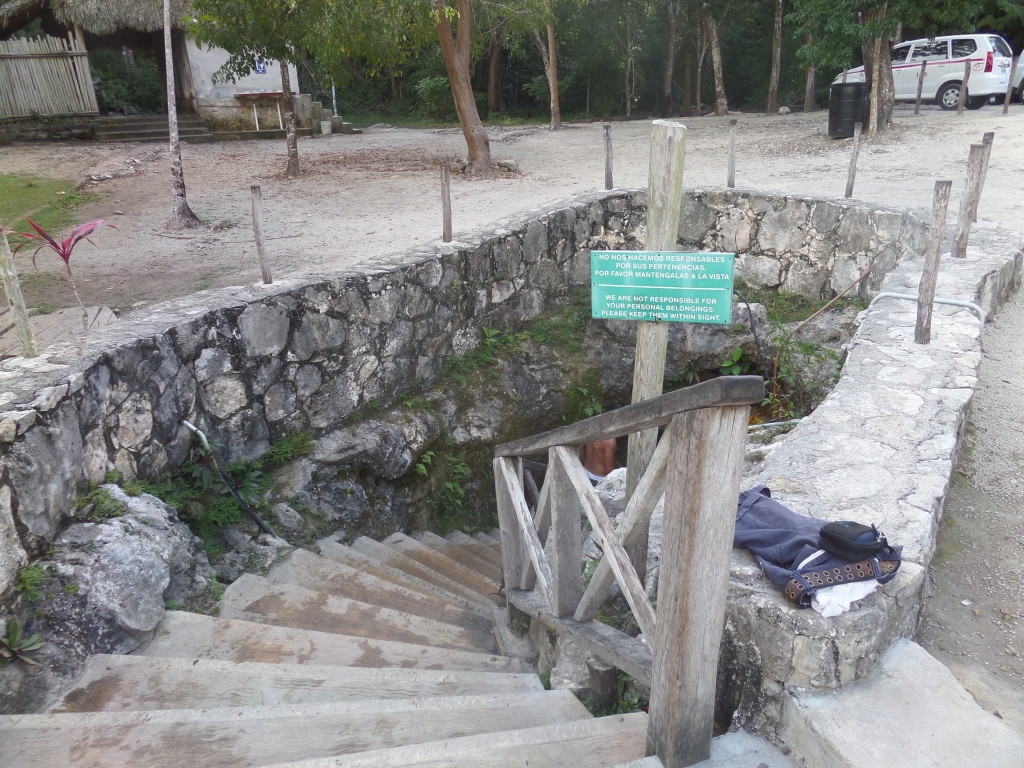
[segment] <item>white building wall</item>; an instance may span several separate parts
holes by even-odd
[[[188,52],[197,99],[205,100],[230,98],[239,93],[280,92],[282,88],[279,63],[275,61],[264,62],[263,73],[254,72],[234,83],[213,83],[213,74],[228,60],[228,53],[220,48],[202,48],[193,40],[188,40]],[[298,76],[294,64],[288,64],[293,94],[298,92]]]

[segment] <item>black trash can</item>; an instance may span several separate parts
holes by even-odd
[[[828,134],[830,138],[848,138],[854,136],[854,123],[863,121],[865,108],[866,91],[866,83],[862,82],[834,83],[830,91]]]

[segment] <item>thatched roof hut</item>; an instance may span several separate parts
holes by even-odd
[[[57,20],[70,28],[77,26],[86,32],[99,35],[111,34],[120,30],[129,29],[145,32],[153,32],[163,29],[163,9],[162,0],[49,0],[50,9]],[[184,27],[180,20],[189,13],[189,0],[171,0],[171,24],[177,28]]]
[[[81,28],[84,32],[98,35],[106,35],[127,29],[148,33],[160,31],[163,27],[162,0],[10,0],[0,5],[0,39],[14,32],[34,19],[40,17],[52,17],[67,29]],[[171,0],[171,23],[174,28],[183,29],[181,20],[189,13],[189,0]]]

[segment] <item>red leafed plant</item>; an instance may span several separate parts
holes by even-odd
[[[33,265],[35,266],[36,256],[41,248],[48,248],[57,254],[65,264],[67,279],[83,312],[83,327],[88,328],[88,315],[77,290],[70,264],[71,256],[77,244],[83,240],[87,240],[92,243],[89,237],[96,229],[104,224],[104,220],[99,220],[80,225],[74,228],[63,241],[59,242],[45,230],[29,218],[28,222],[37,233],[18,233],[29,240],[20,244],[15,250],[19,250],[31,241],[37,241],[38,245],[33,255]]]

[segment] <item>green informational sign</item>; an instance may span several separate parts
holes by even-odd
[[[718,324],[728,324],[731,320],[734,254],[722,253],[688,253],[657,251],[592,251],[592,317],[602,319],[655,320]]]

